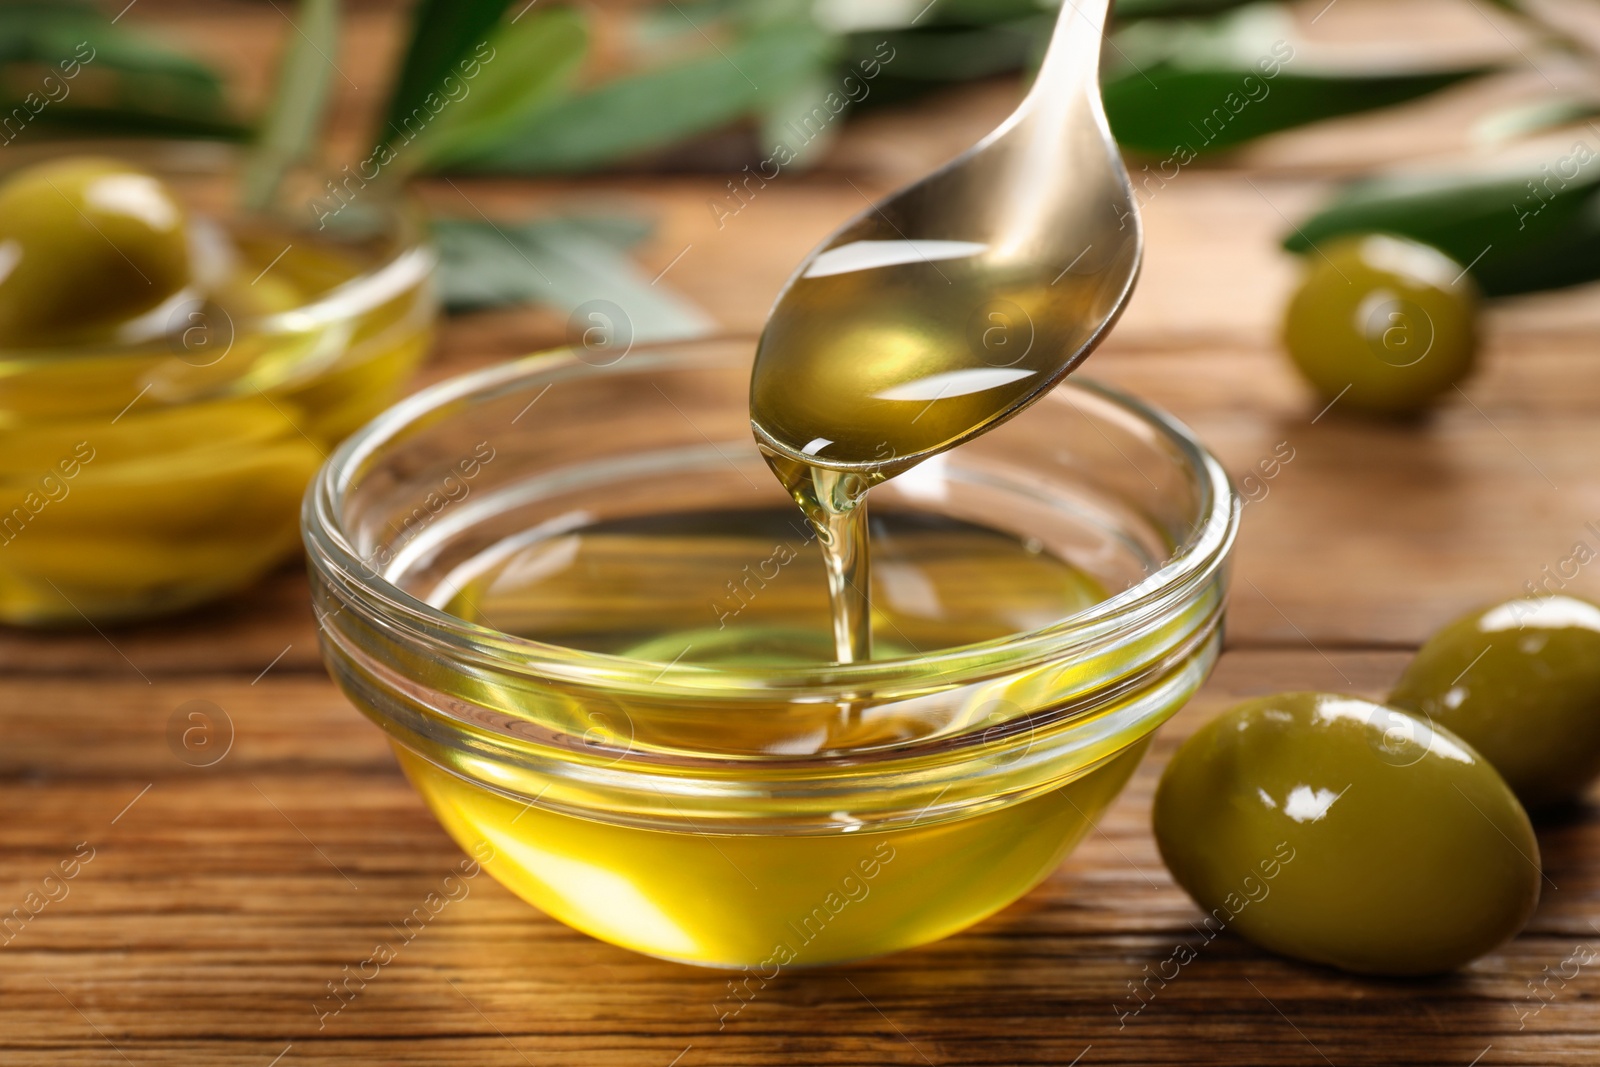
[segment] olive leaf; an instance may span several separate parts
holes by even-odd
[[[803,141],[791,132],[796,129],[804,130],[819,106],[825,106],[828,93],[836,91],[837,80],[828,76],[832,65],[824,61],[811,76],[800,82],[788,92],[773,99],[760,109],[760,144],[765,147],[783,143],[793,147],[795,157],[790,166],[796,169],[805,169],[819,161],[837,138],[843,124],[834,120],[817,127],[815,134]]]
[[[1247,4],[1253,0],[1115,0],[1113,11],[1116,18],[1122,21],[1141,19],[1182,19],[1216,15]]]
[[[259,211],[269,206],[286,172],[313,153],[324,115],[329,85],[336,69],[333,57],[337,52],[340,6],[338,0],[302,0],[281,61],[273,95],[242,178],[242,198],[246,207]]]
[[[184,136],[239,139],[248,133],[228,110],[220,77],[208,66],[114,20],[92,5],[67,0],[25,1],[0,4],[0,112],[4,122],[2,137],[7,143],[32,123],[85,133],[111,132],[123,135]]]
[[[675,0],[670,4],[644,10],[634,22],[633,47],[635,57],[646,58],[666,53],[701,52],[713,35],[747,37],[768,34],[775,40],[787,40],[800,62],[783,71],[776,86],[763,85],[752,105],[753,117],[758,120],[758,144],[765,150],[780,143],[792,145],[793,158],[787,165],[801,170],[819,160],[836,138],[842,123],[834,122],[835,111],[819,129],[815,116],[819,107],[827,107],[829,94],[841,91],[843,77],[836,64],[837,47],[818,47],[819,41],[827,40],[826,32],[819,35],[816,5],[810,0],[764,0],[758,4],[742,0]],[[810,126],[806,138],[796,138],[792,131]]]
[[[1059,6],[1056,0],[915,0],[818,0],[813,6],[814,18],[827,30],[842,33],[877,32],[886,31],[955,26],[971,28],[1012,21],[1038,15]]]
[[[375,139],[376,143],[387,143],[396,128],[402,128],[406,118],[425,105],[428,95],[436,91],[462,58],[486,42],[512,0],[416,0],[408,43],[381,127]]]
[[[482,220],[437,220],[433,231],[440,254],[439,290],[445,305],[455,311],[527,302],[545,303],[568,315],[598,310],[609,328],[623,330],[635,341],[676,339],[704,335],[715,326],[708,316],[658,281],[652,282],[626,255],[624,249],[649,233],[649,224],[627,217],[567,216],[517,223],[495,223]]]
[[[914,9],[920,16],[917,24],[978,26],[1013,22],[1042,14],[1046,16],[1047,24],[1053,24],[1061,0],[941,0],[930,6],[926,0],[914,1]]]
[[[711,131],[750,114],[809,78],[823,57],[834,55],[834,39],[813,28],[783,26],[734,41],[707,54],[619,78],[567,96],[506,131],[498,143],[462,152],[451,164],[462,169],[491,172],[571,172],[601,167]]]
[[[864,59],[886,42],[895,57],[883,67],[885,80],[907,80],[927,83],[958,82],[997,75],[1024,68],[1046,39],[1054,19],[1048,15],[1035,16],[978,27],[937,27],[925,30],[856,34],[851,37],[851,55]]]
[[[437,115],[419,108],[421,132],[407,169],[436,169],[495,147],[566,90],[586,54],[589,33],[583,15],[571,8],[552,8],[497,26],[489,35],[481,57],[474,52],[452,80],[448,75],[442,84],[447,86]],[[413,116],[403,118],[409,132]]]
[[[627,25],[626,44],[630,61],[673,54],[688,47],[698,51],[703,45],[702,33],[713,33],[721,22],[737,14],[744,4],[744,0],[676,0],[673,4],[650,5],[638,9],[635,16]]]
[[[1270,79],[1252,67],[1184,69],[1163,64],[1104,85],[1104,102],[1113,133],[1123,147],[1151,154],[1184,153],[1201,154],[1232,147],[1261,136],[1335,117],[1393,106],[1491,72],[1495,68],[1483,66],[1409,73],[1307,73],[1283,71]]]
[[[1181,163],[1196,155],[1231,147],[1267,134],[1334,117],[1391,106],[1500,69],[1492,63],[1421,69],[1331,67],[1296,41],[1292,21],[1278,4],[1253,4],[1214,19],[1135,23],[1112,37],[1112,63],[1101,85],[1105,108],[1113,132],[1122,146],[1151,154],[1175,154]]]
[[[1558,288],[1600,278],[1600,156],[1581,142],[1557,160],[1476,174],[1443,173],[1367,179],[1346,189],[1284,239],[1287,250],[1304,253],[1339,235],[1384,231],[1435,246],[1468,268],[1486,294],[1496,296]]]

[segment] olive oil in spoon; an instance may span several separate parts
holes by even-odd
[[[751,384],[751,419],[756,439],[774,472],[816,529],[827,566],[837,660],[847,664],[872,657],[865,496],[871,487],[1000,423],[1045,393],[1094,349],[1124,307],[1137,274],[1142,238],[1129,182],[1104,116],[1098,89],[1098,57],[1109,0],[1065,0],[1038,78],[1022,104],[998,129],[949,165],[854,218],[807,257],[781,293],[760,339]]]

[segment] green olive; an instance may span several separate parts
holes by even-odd
[[[1333,694],[1289,693],[1247,702],[1218,717],[1186,742],[1168,764],[1155,796],[1153,822],[1160,853],[1177,881],[1208,914],[1201,928],[1210,938],[1225,927],[1274,952],[1365,974],[1418,975],[1450,971],[1489,951],[1521,929],[1538,902],[1540,877],[1538,845],[1526,814],[1497,772],[1462,741],[1408,713],[1366,701]]]
[[[170,190],[154,176],[112,159],[75,156],[22,169],[0,184],[0,344],[45,345],[104,338],[115,326],[157,307],[184,287],[190,277],[184,213]]]
[[[1568,596],[1550,596],[1513,600],[1457,619],[1430,638],[1407,668],[1391,696],[1392,704],[1417,711],[1463,738],[1495,766],[1525,805],[1532,809],[1576,798],[1600,773],[1600,606]]]
[[[1295,365],[1324,398],[1350,408],[1390,415],[1417,412],[1470,373],[1476,352],[1476,288],[1463,268],[1434,248],[1397,237],[1372,234],[1333,241],[1307,258],[1304,280],[1287,305],[1283,340]]]

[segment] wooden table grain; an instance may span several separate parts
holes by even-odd
[[[1190,925],[1200,914],[1164,872],[1147,826],[1158,771],[1182,737],[1232,701],[1293,687],[1380,696],[1427,632],[1460,611],[1536,584],[1579,543],[1600,548],[1600,304],[1593,288],[1506,303],[1490,312],[1484,367],[1431,418],[1409,425],[1371,423],[1321,406],[1287,370],[1273,333],[1295,267],[1274,242],[1338,178],[1368,165],[1470,151],[1470,120],[1486,106],[1528,97],[1538,79],[1523,71],[1391,113],[1283,135],[1220,164],[1190,167],[1148,197],[1149,263],[1129,315],[1087,371],[1175,411],[1241,476],[1285,442],[1295,456],[1247,508],[1237,554],[1227,651],[1205,691],[1162,732],[1131,786],[1067,863],[1026,899],[964,934],[886,959],[782,976],[733,1018],[718,1022],[726,975],[642,958],[567,930],[480,878],[345,1004],[327,996],[446,876],[459,854],[400,776],[382,738],[326,680],[298,563],[215,608],[156,623],[77,633],[0,633],[0,913],[42,899],[37,915],[0,933],[0,1064],[563,1064],[686,1067],[715,1064],[1447,1064],[1587,1064],[1600,1061],[1600,816],[1589,806],[1538,828],[1547,877],[1540,909],[1523,936],[1454,976],[1430,981],[1371,981],[1276,959],[1227,934],[1206,943]],[[783,177],[722,225],[709,207],[726,175],[623,175],[560,181],[461,181],[424,190],[437,211],[515,217],[577,202],[622,202],[654,214],[660,227],[639,258],[713,315],[726,335],[750,337],[791,264],[866,197],[884,192],[952,155],[1005,113],[1016,89],[991,83],[861,118],[818,172]],[[260,99],[288,5],[142,0],[127,19],[226,58],[242,102]],[[1332,40],[1383,34],[1459,53],[1507,48],[1499,26],[1473,0],[1340,0],[1313,29]],[[546,312],[516,309],[451,320],[423,382],[560,341],[563,322]],[[380,98],[397,5],[356,2],[339,63],[351,80],[334,122],[347,144]],[[186,707],[210,709],[215,762],[176,757]],[[1197,956],[1151,995],[1130,993],[1183,943]],[[1565,588],[1600,597],[1600,568],[1584,568]]]

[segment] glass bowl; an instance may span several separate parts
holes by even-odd
[[[217,279],[215,292],[185,291],[96,344],[0,349],[0,621],[27,626],[111,621],[179,610],[246,585],[297,550],[297,505],[307,483],[334,444],[392,402],[429,347],[435,318],[434,255],[409,204],[373,185],[335,213],[325,203],[345,204],[308,173],[292,172],[269,207],[249,211],[240,206],[245,156],[238,148],[213,144],[97,141],[15,146],[6,153],[0,182],[22,166],[78,155],[119,158],[164,179],[186,209],[191,262]]]
[[[1050,873],[1127,781],[1154,731],[1201,685],[1219,650],[1227,559],[1240,507],[1221,466],[1176,422],[1130,399],[1076,377],[1003,426],[872,491],[874,513],[977,522],[1075,565],[1104,597],[1006,636],[854,664],[707,661],[700,655],[629,656],[520,637],[444,611],[487,559],[512,560],[524,574],[564,566],[581,531],[673,516],[792,506],[762,462],[748,428],[749,343],[688,342],[636,350],[603,367],[592,352],[550,352],[451,380],[405,400],[343,444],[309,488],[302,516],[325,660],[348,697],[389,734],[400,763],[447,831],[501,882],[548,914],[596,937],[651,955],[704,965],[758,969],[760,974],[886,953],[949,935],[1011,903]],[[646,544],[611,561],[629,596],[673,598],[671,560],[647,584],[630,578],[656,551]],[[717,591],[681,596],[688,627],[712,622]],[[600,590],[609,577],[602,566],[588,574]]]

